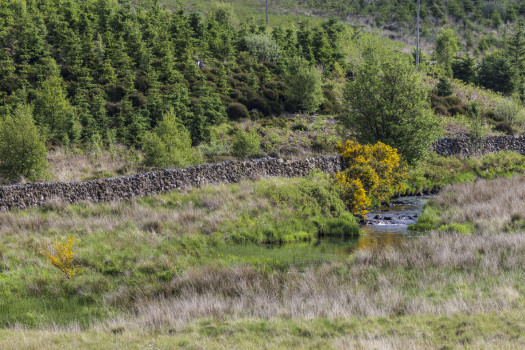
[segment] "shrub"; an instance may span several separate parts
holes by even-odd
[[[291,127],[291,130],[296,131],[308,131],[309,128],[303,120],[298,120],[294,122]]]
[[[232,152],[235,156],[243,158],[248,157],[256,156],[261,153],[260,146],[260,140],[258,134],[253,130],[249,133],[241,129],[235,134],[234,139],[231,146]]]
[[[273,62],[277,62],[281,55],[281,50],[278,44],[270,37],[266,35],[262,34],[250,34],[245,37],[244,41],[247,49],[252,55],[257,57],[260,62],[266,61]]]
[[[359,226],[354,216],[348,213],[343,213],[342,215],[336,218],[331,218],[319,221],[319,236],[322,237],[324,236],[345,238],[358,236],[360,232]]]
[[[436,86],[437,95],[440,96],[444,97],[452,95],[454,92],[453,86],[451,82],[445,77],[439,79],[439,83]]]
[[[484,87],[505,94],[509,94],[516,90],[516,85],[515,72],[511,63],[502,51],[497,50],[484,56],[480,65],[477,79],[479,84]]]
[[[511,124],[515,124],[518,116],[521,110],[520,106],[511,100],[505,98],[501,103],[497,105],[494,111],[494,118],[496,121],[505,122]]]
[[[401,191],[403,188],[402,182],[407,176],[407,170],[406,166],[402,165],[397,150],[389,146],[379,142],[374,145],[361,145],[354,141],[349,140],[344,144],[338,144],[338,150],[343,158],[346,168],[344,171],[335,174],[335,182],[338,187],[343,199],[352,213],[366,216],[367,209],[372,203],[372,201],[379,202],[387,200],[393,193]]]
[[[75,242],[75,235],[64,237],[60,240],[57,239],[55,242],[51,244],[45,243],[40,247],[39,252],[46,257],[51,264],[62,271],[67,279],[69,279],[80,272],[79,265],[74,265],[73,261],[75,253],[73,246]]]
[[[452,116],[459,115],[464,115],[468,109],[468,106],[466,105],[457,104],[459,105],[454,105],[448,109],[448,113]]]
[[[31,180],[35,180],[44,174],[47,167],[47,151],[39,131],[35,125],[32,116],[32,108],[28,105],[20,105],[15,110],[13,115],[7,115],[3,121],[0,121],[0,175],[10,180],[15,181],[23,177]]]
[[[175,167],[182,167],[197,164],[201,161],[200,153],[191,147],[192,143],[190,133],[185,129],[183,125],[179,124],[173,110],[171,110],[164,114],[162,119],[153,131],[146,133],[143,138],[144,165],[150,166],[158,168]]]
[[[434,112],[437,114],[445,116],[448,116],[449,114],[448,108],[442,105],[438,105],[433,108]]]
[[[315,113],[323,101],[324,96],[323,96],[321,75],[315,67],[310,67],[308,62],[301,58],[295,57],[290,63],[288,68],[289,74],[288,78],[290,102],[306,113]]]
[[[446,103],[448,107],[450,107],[458,105],[462,105],[463,104],[462,99],[456,96],[446,96],[448,97],[444,97],[443,99]]]
[[[251,99],[247,102],[247,106],[249,110],[253,110],[255,109],[260,112],[265,116],[267,116],[271,114],[271,110],[268,104],[263,98],[259,97],[256,97]]]
[[[240,103],[233,103],[229,105],[227,109],[227,113],[230,119],[238,120],[239,119],[245,119],[249,117],[249,113],[248,110],[245,105],[244,105]]]
[[[504,133],[507,135],[514,135],[515,131],[511,124],[507,123],[509,122],[502,121],[504,122],[499,122],[495,124],[494,130]]]
[[[452,76],[452,62],[454,57],[459,49],[459,41],[452,28],[442,28],[437,38],[436,43],[434,55],[439,65],[442,66],[448,76]]]

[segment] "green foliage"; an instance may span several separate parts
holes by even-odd
[[[232,152],[235,156],[243,158],[256,156],[261,153],[260,144],[260,140],[259,136],[255,130],[248,132],[242,129],[241,129],[236,132],[231,146]]]
[[[273,207],[277,208],[282,213],[289,213],[277,219],[273,216],[265,215],[250,217],[246,215],[236,222],[229,225],[230,238],[237,243],[287,243],[301,241],[310,241],[317,237],[327,236],[336,237],[356,237],[360,231],[355,218],[345,209],[345,205],[332,185],[328,180],[314,173],[305,179],[299,179],[293,183],[287,183],[268,181],[258,183],[255,192],[258,198],[267,198]]]
[[[18,105],[12,114],[5,115],[4,120],[0,120],[0,175],[5,178],[14,181],[18,180],[22,177],[31,180],[35,180],[41,178],[45,173],[47,166],[47,151],[39,131],[34,123],[32,115],[32,108],[27,105]]]
[[[323,101],[322,82],[320,73],[316,68],[309,65],[307,61],[299,57],[295,57],[289,62],[288,69],[289,74],[288,81],[290,99],[292,103],[300,108],[303,112],[310,113],[315,113]]]
[[[447,185],[457,183],[474,182],[477,178],[492,179],[499,177],[509,177],[518,174],[525,174],[525,157],[515,152],[500,152],[483,155],[478,157],[464,158],[455,156],[445,157],[433,153],[424,161],[417,166],[410,169],[408,179],[403,183],[406,187],[405,194],[417,194],[433,192],[443,188]]]
[[[347,83],[344,94],[345,100],[348,105],[348,112],[344,113],[340,118],[342,125],[354,135],[361,144],[373,144],[380,141],[397,149],[405,160],[412,164],[425,157],[432,142],[440,134],[440,126],[439,121],[434,115],[428,103],[428,91],[422,81],[422,77],[416,72],[408,57],[400,53],[392,51],[384,52],[368,49],[363,62],[359,68],[355,81]]]
[[[228,106],[227,111],[226,111],[230,119],[234,120],[245,119],[249,117],[249,113],[245,105],[238,103],[233,103]]]
[[[359,226],[355,217],[349,213],[343,213],[342,215],[336,218],[333,218],[321,220],[318,221],[319,237],[328,237],[343,238],[356,237],[360,234],[360,230]]]
[[[146,133],[143,139],[143,143],[144,161],[145,165],[158,168],[177,167],[183,167],[199,163],[200,161],[200,153],[191,147],[191,140],[189,132],[178,121],[173,110],[171,110],[164,114],[162,119],[153,131]]]
[[[68,143],[70,139],[77,140],[79,136],[78,132],[73,131],[77,126],[68,100],[66,94],[61,77],[51,76],[43,82],[36,92],[36,96],[34,102],[34,116],[36,123],[45,131],[46,137],[52,141],[61,141]]]
[[[477,79],[477,82],[482,86],[489,89],[506,94],[510,94],[515,91],[516,87],[515,72],[510,62],[502,51],[497,50],[484,56],[479,67],[479,71]]]
[[[440,96],[444,97],[452,95],[454,92],[454,88],[450,80],[445,77],[441,78],[440,78],[438,83],[436,87],[438,97],[439,96]]]
[[[434,55],[439,65],[441,65],[448,76],[452,76],[452,63],[455,56],[459,49],[459,41],[452,28],[442,28],[437,38],[436,43]]]
[[[503,121],[513,125],[518,121],[518,117],[523,108],[513,101],[509,99],[503,99],[500,104],[497,105],[494,111],[494,116],[497,121]]]
[[[248,34],[244,39],[247,50],[261,62],[265,61],[272,62],[276,62],[280,59],[281,53],[281,49],[277,43],[273,39],[267,35],[261,34]]]
[[[244,20],[239,26],[231,6],[213,4],[204,15],[152,4],[140,3],[132,5],[106,0],[90,3],[67,1],[59,6],[51,6],[48,0],[42,0],[38,6],[19,5],[17,1],[9,0],[2,4],[0,35],[3,49],[0,53],[0,108],[7,112],[19,103],[33,104],[35,121],[51,144],[118,142],[135,147],[141,146],[143,136],[158,124],[164,113],[173,108],[180,121],[190,133],[193,145],[210,141],[210,128],[227,120],[226,105],[242,104],[265,115],[278,115],[288,106],[292,111],[317,109],[319,102],[315,97],[303,103],[302,99],[288,105],[286,61],[299,55],[329,73],[336,61],[339,65],[339,74],[344,68],[342,44],[348,31],[339,21],[332,20],[298,29],[291,28],[267,30]],[[301,80],[306,75],[307,91],[319,92],[320,78],[312,71],[300,70],[297,76]]]
[[[453,76],[455,79],[459,79],[467,83],[471,83],[475,81],[476,75],[476,68],[474,59],[471,55],[467,53],[467,54],[457,58],[452,62],[452,66]]]
[[[493,11],[493,13],[491,17],[491,21],[492,25],[494,28],[498,28],[500,27],[502,23],[502,19],[499,11]]]

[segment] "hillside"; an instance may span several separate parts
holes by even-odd
[[[502,39],[512,25],[525,17],[525,5],[520,0],[494,1],[471,0],[465,1],[421,0],[421,39],[424,48],[429,54],[441,27],[452,26],[460,36],[464,48],[473,51],[485,51],[488,45],[502,45]],[[285,25],[302,20],[320,21],[324,18],[334,17],[363,30],[374,30],[390,38],[411,44],[415,42],[415,25],[416,1],[406,0],[361,1],[355,0],[346,1],[340,0],[305,0],[301,1],[281,0],[269,0],[269,10],[271,18],[270,25]],[[261,1],[226,0],[222,2],[230,4],[235,13],[241,18],[252,18],[259,24],[265,22],[265,2]],[[198,0],[166,0],[163,2],[169,6],[179,5],[190,10],[206,10],[204,3]]]
[[[44,161],[29,172],[7,165],[0,176],[7,182],[42,179],[82,179],[134,172],[154,168],[179,167],[228,159],[272,155],[295,157],[333,153],[342,133],[336,120],[351,107],[343,93],[359,72],[364,53],[373,49],[386,58],[396,50],[409,54],[413,47],[379,35],[382,21],[395,21],[396,35],[413,34],[408,18],[397,17],[414,10],[412,3],[400,2],[392,14],[392,2],[352,5],[343,12],[339,2],[271,2],[272,17],[269,28],[264,25],[264,8],[257,2],[204,2],[197,1],[120,3],[110,0],[84,2],[55,0],[39,0],[28,2],[5,1],[0,6],[0,112],[13,128],[3,130],[5,139],[18,135],[33,136],[40,157],[50,150],[48,173]],[[521,16],[521,7],[510,4],[495,9],[510,12],[502,26],[513,36],[488,42],[476,57],[465,56],[467,48],[457,45],[454,33],[445,31],[438,38],[422,33],[429,41],[428,52],[435,52],[436,40],[446,44],[446,55],[422,56],[421,70],[426,74],[425,83],[434,96],[429,101],[450,135],[467,132],[472,118],[467,116],[471,101],[478,101],[485,121],[485,133],[515,133],[522,130],[520,107],[514,102],[507,103],[516,114],[495,111],[506,100],[478,85],[515,98],[524,97],[523,34],[514,22]],[[430,11],[425,18],[425,25],[437,33],[446,21]],[[439,78],[458,77],[445,96],[436,91]],[[472,18],[478,35],[489,29],[491,23],[484,16]],[[107,167],[102,166],[90,154],[107,159]],[[3,153],[14,152],[11,144],[5,143]],[[489,8],[478,3],[475,11]],[[73,170],[71,164],[78,164],[82,169]],[[179,151],[169,151],[169,142]],[[452,2],[448,2],[447,11],[452,12]],[[488,52],[502,46],[502,51]],[[18,162],[15,151],[11,159]]]

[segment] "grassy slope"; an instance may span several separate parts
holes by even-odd
[[[139,348],[150,345],[163,349],[178,344],[194,348],[206,347],[215,348],[298,348],[403,347],[408,343],[418,347],[465,347],[521,346],[525,331],[523,316],[525,309],[525,233],[463,236],[435,234],[386,249],[370,246],[352,255],[337,255],[313,249],[307,244],[280,250],[232,244],[236,240],[257,240],[293,232],[315,230],[309,218],[326,209],[328,199],[337,208],[338,202],[323,190],[322,180],[313,178],[313,192],[310,181],[274,179],[224,186],[202,188],[124,203],[65,205],[56,202],[46,208],[0,214],[0,322],[4,325],[20,324],[33,330],[5,329],[0,331],[0,347],[9,342],[19,348],[50,348],[59,344],[72,344],[87,348]],[[76,233],[79,239],[77,262],[85,269],[83,275],[67,281],[35,251],[41,242],[53,239],[63,233]],[[275,221],[280,230],[272,231]],[[325,200],[313,203],[312,198]]]
[[[420,164],[409,171],[410,179],[406,181],[406,194],[413,194],[435,192],[450,184],[465,183],[473,182],[478,179],[494,179],[500,177],[510,177],[514,175],[525,175],[525,157],[519,154],[512,152],[501,152],[494,154],[488,154],[481,156],[468,158],[460,157],[444,157],[433,154],[427,159]]]
[[[95,319],[108,317],[117,309],[132,307],[137,298],[149,298],[177,293],[178,288],[171,283],[190,269],[216,265],[223,266],[247,265],[262,271],[287,269],[298,261],[324,261],[338,257],[310,249],[308,245],[292,250],[267,250],[254,246],[239,246],[234,244],[258,244],[262,242],[312,241],[321,232],[354,235],[358,233],[357,224],[345,210],[343,203],[329,188],[325,180],[317,178],[308,179],[273,179],[189,190],[186,194],[177,192],[161,196],[122,203],[68,205],[53,203],[42,209],[0,213],[0,325],[19,323],[31,326],[53,323],[66,324],[77,321],[85,326]],[[52,241],[63,234],[75,234],[78,239],[76,262],[84,269],[82,276],[66,280],[37,253],[38,249],[44,241]],[[333,226],[344,227],[346,231],[333,231]],[[328,218],[342,215],[341,220]]]

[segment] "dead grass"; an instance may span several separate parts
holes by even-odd
[[[463,237],[436,234],[387,249],[371,248],[356,252],[354,262],[325,264],[319,267],[311,267],[301,271],[294,269],[283,272],[264,273],[246,266],[226,268],[216,266],[190,270],[170,283],[174,296],[155,300],[143,300],[138,303],[132,317],[122,316],[107,323],[112,327],[124,327],[128,329],[162,329],[173,326],[179,326],[197,319],[208,318],[219,319],[300,319],[366,317],[387,317],[424,314],[441,315],[489,313],[517,308],[524,310],[524,299],[525,233],[511,235],[487,235]]]
[[[453,223],[471,223],[475,225],[477,231],[482,232],[494,233],[519,230],[525,229],[524,221],[525,217],[525,177],[514,177],[509,179],[482,180],[472,183],[451,186],[445,189],[435,200],[435,204],[442,212],[439,219],[442,224]]]
[[[63,182],[66,181],[85,181],[85,180],[119,176],[125,176],[135,174],[144,171],[139,162],[141,155],[135,151],[120,145],[114,145],[109,149],[87,150],[61,147],[52,149],[48,152],[48,160],[49,166],[48,170],[51,180]]]

